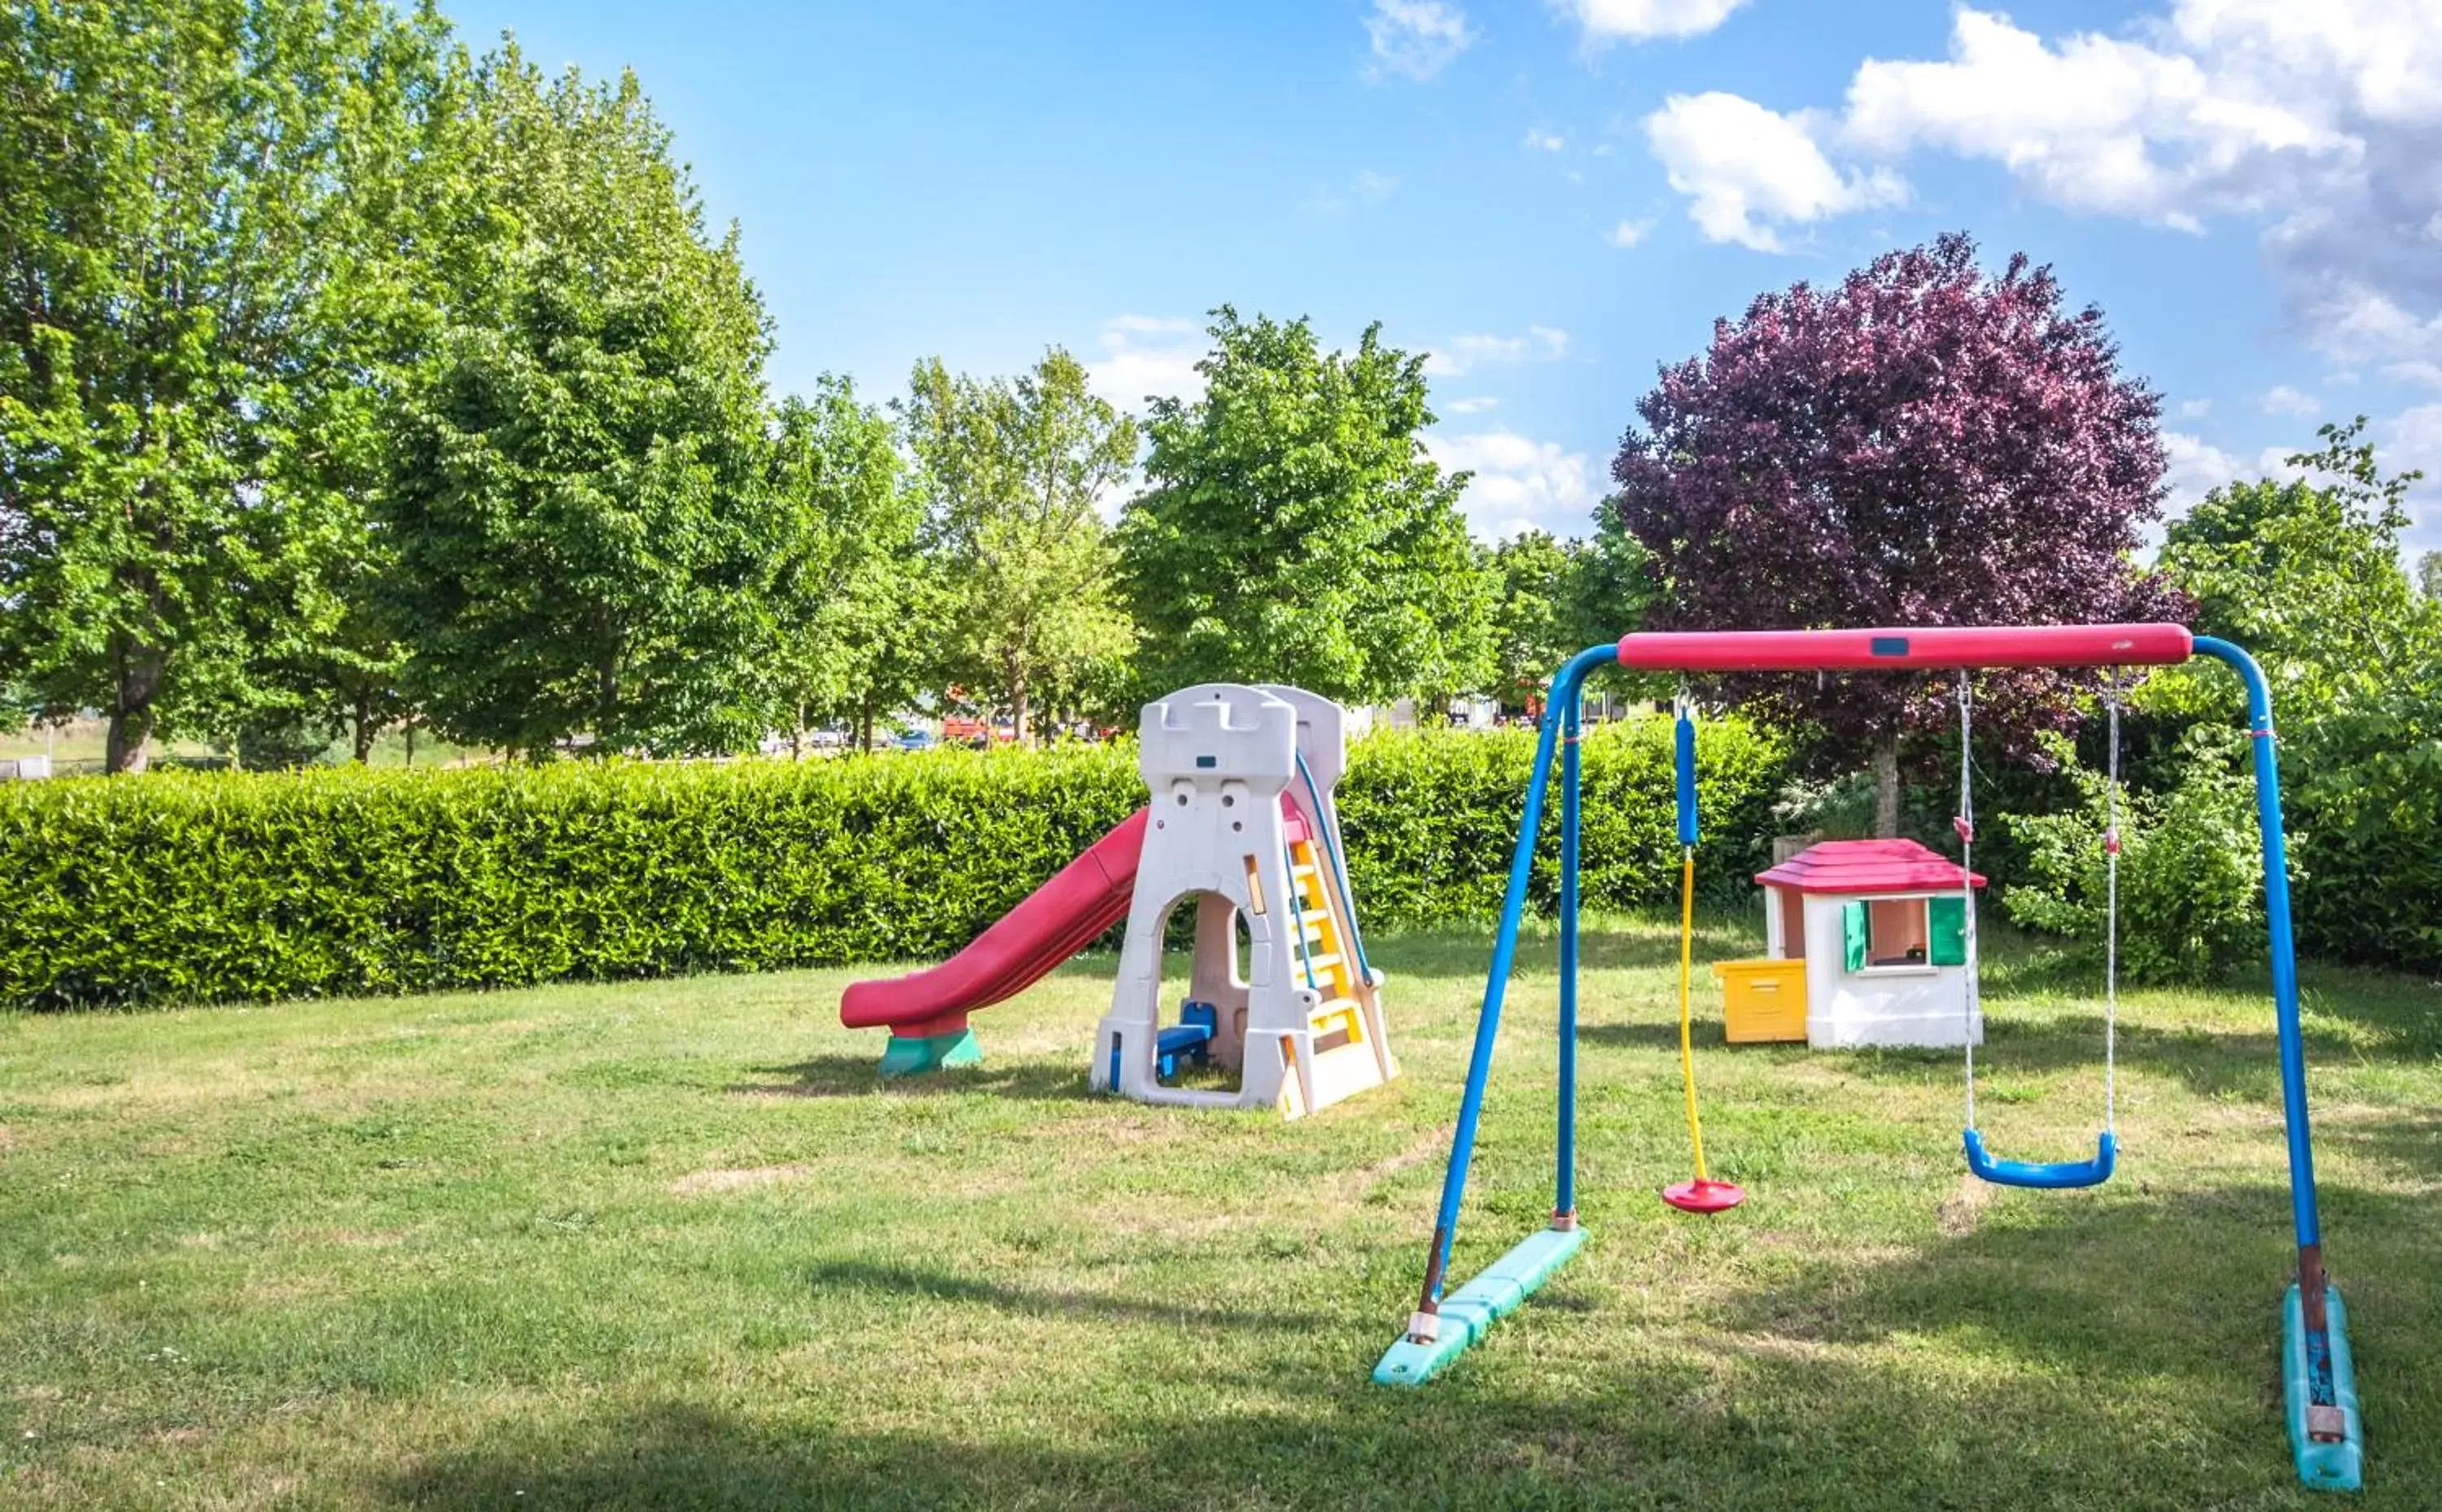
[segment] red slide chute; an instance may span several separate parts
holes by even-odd
[[[963,1031],[970,1012],[1015,995],[1082,950],[1128,914],[1149,811],[1139,810],[1071,862],[955,956],[940,964],[896,978],[863,981],[849,986],[842,999],[841,1022],[848,1028],[889,1027],[897,1038],[926,1038]]]

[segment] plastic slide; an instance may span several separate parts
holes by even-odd
[[[981,1054],[966,1018],[970,1012],[1014,996],[1079,952],[1128,915],[1149,811],[1140,810],[1095,843],[949,960],[900,977],[853,983],[842,996],[841,1022],[848,1028],[888,1027],[893,1032],[881,1067],[885,1076],[979,1062]]]

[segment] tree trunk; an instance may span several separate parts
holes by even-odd
[[[860,705],[859,716],[859,746],[863,752],[869,754],[874,750],[873,740],[875,719],[875,712],[872,704],[868,702]]]
[[[1898,835],[1900,821],[1901,791],[1899,759],[1900,738],[1896,731],[1879,737],[1872,752],[1870,769],[1874,777],[1875,794],[1874,833],[1877,838],[1892,838]]]
[[[806,722],[805,707],[801,701],[793,706],[792,729],[790,735],[790,751],[793,761],[802,759],[802,739]]]
[[[374,734],[372,716],[372,695],[370,689],[361,689],[355,699],[353,712],[353,758],[355,764],[367,766]]]
[[[590,754],[598,758],[610,755],[609,742],[617,716],[618,690],[617,657],[613,654],[604,658],[597,669],[597,707],[593,747]]]
[[[412,766],[415,754],[416,721],[411,718],[406,722],[404,730],[405,747],[404,764],[409,767]]]
[[[1030,734],[1029,692],[1023,671],[1012,668],[1010,680],[1013,742],[1021,745],[1029,743]]]
[[[115,638],[114,658],[118,669],[106,738],[105,770],[107,774],[141,774],[149,765],[149,742],[155,723],[153,705],[162,682],[166,654],[161,648],[137,644],[120,635]]]

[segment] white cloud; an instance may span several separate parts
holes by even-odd
[[[1363,203],[1377,204],[1387,199],[1397,191],[1402,180],[1396,175],[1368,169],[1358,171],[1353,174],[1350,183],[1351,191]]]
[[[2259,397],[2257,404],[2266,413],[2305,417],[2319,415],[2324,408],[2323,402],[2315,396],[2287,385],[2277,385]]]
[[[1558,8],[1577,21],[1585,46],[1600,47],[1621,39],[1684,38],[1709,32],[1722,24],[1746,0],[1558,0]]]
[[[1525,135],[1522,145],[1530,150],[1558,154],[1563,150],[1566,142],[1561,136],[1530,128]]]
[[[2177,413],[2182,418],[2200,418],[2209,415],[2214,405],[2211,398],[2196,398],[2180,402],[2177,408]]]
[[[1380,205],[1397,192],[1403,182],[1398,175],[1370,169],[1361,169],[1351,174],[1343,189],[1317,184],[1300,203],[1300,209],[1310,214],[1335,216],[1348,211],[1352,200],[1366,205]]]
[[[2442,18],[2433,0],[2174,0],[2112,35],[2075,31],[2046,38],[1993,9],[1957,9],[1944,59],[1868,59],[1857,67],[1837,114],[1721,105],[1685,124],[1740,129],[1740,146],[1649,128],[1649,139],[1711,235],[1755,246],[1777,246],[1777,228],[1877,204],[1872,188],[1913,153],[1934,152],[1997,164],[2030,197],[2065,209],[2196,231],[2228,217],[2254,222],[2297,328],[2338,364],[2371,368],[2396,381],[2442,387]]]
[[[1428,451],[1445,470],[1473,473],[1460,502],[1472,529],[1481,537],[1499,541],[1530,529],[1543,529],[1566,537],[1585,534],[1589,515],[1599,496],[1589,457],[1550,442],[1539,442],[1503,428],[1452,436],[1428,431],[1423,440]]]
[[[2166,430],[2161,433],[2167,459],[2165,479],[2169,491],[2165,508],[2170,515],[2185,514],[2210,491],[2254,473],[2235,456],[2194,434]]]
[[[1625,249],[1633,247],[1645,240],[1652,228],[1651,220],[1621,219],[1606,238],[1612,246]]]
[[[2387,473],[2412,469],[2423,471],[2425,478],[2412,489],[2408,501],[2413,520],[2403,539],[2411,552],[2442,548],[2442,402],[2413,407],[2385,423],[2378,430],[2379,458]]]
[[[2068,36],[2056,48],[2000,14],[1962,7],[1956,14],[1947,62],[1865,62],[1850,85],[1841,137],[1855,149],[1887,160],[1921,147],[2001,162],[2020,182],[2050,203],[2196,229],[2205,213],[2259,210],[2276,202],[2289,173],[2266,172],[2274,163],[2305,165],[2354,150],[2347,136],[2251,81],[2177,51],[2089,33]]]
[[[1194,366],[1206,355],[1207,343],[1202,325],[1192,319],[1123,315],[1104,320],[1099,337],[1104,355],[1088,364],[1089,388],[1101,397],[1126,410],[1140,411],[1148,395],[1192,398],[1201,394],[1205,381]]]
[[[2298,445],[2266,446],[2259,450],[2250,476],[2284,480],[2308,477],[2307,469],[2291,465],[2288,459],[2301,452]]]
[[[1394,75],[1418,82],[1431,80],[1478,39],[1462,9],[1442,0],[1374,0],[1373,12],[1363,21],[1370,39],[1372,60],[1365,72],[1369,81]]]
[[[2317,344],[2334,359],[2347,364],[2372,363],[2398,380],[2433,386],[2442,374],[2442,309],[2422,318],[2393,297],[2357,278],[2326,269],[2322,273],[2307,272],[2303,317]],[[2270,237],[2276,247],[2286,233],[2277,228]],[[2431,296],[2442,304],[2442,288]],[[2442,262],[2442,246],[2433,255]]]
[[[1771,222],[1809,222],[1850,210],[1899,203],[1906,197],[1905,184],[1887,169],[1844,172],[1834,167],[1812,135],[1808,118],[1780,115],[1735,94],[1710,92],[1694,96],[1672,96],[1644,122],[1648,140],[1674,190],[1690,196],[1689,215],[1709,241],[1735,243],[1761,252],[1783,249]]]
[[[1454,415],[1466,415],[1488,411],[1499,407],[1500,400],[1493,396],[1467,396],[1451,400],[1440,408]]]
[[[1996,165],[2028,197],[2058,208],[2195,232],[2230,220],[2253,226],[2294,330],[2335,366],[2325,383],[2353,383],[2362,373],[2427,391],[2442,390],[2442,16],[2433,0],[2157,0],[2162,8],[2114,31],[2036,34],[1996,10],[1959,6],[1943,59],[1867,60],[1856,68],[1838,112],[1777,112],[1730,97],[1692,114],[1676,101],[1648,121],[1648,140],[1708,237],[1775,249],[1784,228],[1869,207],[1913,154],[1935,153]],[[2377,423],[2377,437],[2414,448],[2431,423],[2422,406]],[[2280,389],[2260,401],[2267,413],[2305,419],[2308,395]],[[2421,539],[2442,537],[2442,494],[2419,492]],[[2286,448],[2266,448],[2255,469],[2284,477]],[[2213,455],[2187,437],[2191,467]]]
[[[1565,355],[1569,345],[1568,332],[1559,328],[1530,324],[1523,336],[1506,337],[1485,334],[1460,335],[1445,344],[1427,350],[1425,373],[1436,377],[1456,377],[1480,365],[1513,365],[1528,361],[1555,361]]]

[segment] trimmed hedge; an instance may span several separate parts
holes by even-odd
[[[9,785],[0,791],[0,1005],[36,1009],[356,994],[938,957],[957,949],[1145,799],[1130,747],[718,765],[562,764],[538,768],[185,774]],[[1377,735],[1358,743],[1339,791],[1360,917],[1376,924],[1490,920],[1498,907],[1534,742],[1529,733]],[[1676,884],[1667,723],[1595,730],[1586,740],[1585,900],[1597,907],[1667,902]],[[1712,892],[1729,894],[1760,859],[1783,757],[1778,743],[1730,721],[1704,731],[1704,879]],[[1555,884],[1540,873],[1536,906],[1549,909]]]
[[[1480,733],[1380,733],[1356,744],[1338,793],[1360,924],[1441,925],[1495,921],[1502,905],[1536,738],[1530,730]],[[1680,872],[1669,720],[1655,719],[1590,729],[1582,742],[1581,892],[1585,907],[1676,906]],[[1699,724],[1700,890],[1716,902],[1752,898],[1752,875],[1769,863],[1773,800],[1788,777],[1784,743],[1740,721],[1714,720]],[[1548,917],[1558,906],[1558,790],[1556,777],[1542,820],[1540,860],[1530,887],[1531,909]]]

